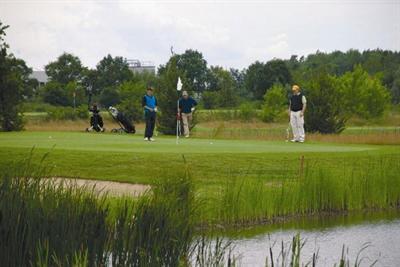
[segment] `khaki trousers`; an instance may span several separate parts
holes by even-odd
[[[182,113],[181,116],[182,116],[182,120],[184,129],[184,135],[187,136],[189,135],[189,124],[191,123],[192,119],[192,113]]]

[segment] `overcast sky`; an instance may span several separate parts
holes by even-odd
[[[176,53],[182,53],[187,49],[195,49],[201,52],[210,65],[219,65],[225,67],[244,68],[256,60],[265,61],[275,58],[289,58],[291,54],[306,55],[317,50],[329,52],[335,50],[345,51],[351,48],[362,50],[379,48],[383,49],[400,50],[400,0],[385,1],[357,0],[281,1],[115,1],[8,1],[0,0],[0,20],[9,26],[6,39],[15,55],[23,59],[36,70],[41,69],[50,61],[54,61],[64,51],[78,56],[86,66],[93,67],[107,54],[128,58],[153,61],[157,66],[166,62],[170,56],[170,47],[173,46]]]

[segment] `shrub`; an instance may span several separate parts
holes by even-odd
[[[207,91],[203,92],[201,100],[202,104],[205,109],[212,109],[218,107],[218,101],[217,96],[218,98],[218,93],[214,91]]]
[[[53,108],[55,107],[47,103],[39,102],[26,102],[23,104],[23,108],[24,112],[47,112]]]
[[[286,92],[283,86],[279,84],[275,84],[272,88],[270,88],[264,96],[264,104],[262,110],[261,119],[265,122],[273,122],[277,120],[278,116],[284,112],[287,106],[287,102]]]
[[[254,104],[249,102],[244,102],[246,103],[242,103],[239,107],[239,115],[242,120],[247,121],[251,120],[257,117],[257,110]]]
[[[390,93],[388,89],[384,87],[384,86],[378,77],[372,77],[360,66],[356,66],[353,72],[348,72],[339,78],[342,92],[343,94],[343,99],[342,103],[343,105],[350,115],[356,114],[360,117],[365,119],[378,118],[382,116],[389,106],[391,101],[390,97]]]
[[[68,99],[67,92],[65,89],[65,86],[59,83],[54,81],[49,81],[45,86],[41,88],[40,93],[41,96],[44,102],[52,105],[61,106],[66,106],[71,105],[70,99]]]
[[[101,93],[99,98],[99,102],[105,107],[113,106],[119,103],[120,103],[120,96],[118,91],[116,87],[106,87]]]
[[[178,57],[173,55],[169,61],[163,71],[160,75],[160,90],[155,91],[155,94],[158,100],[158,106],[161,111],[158,116],[157,125],[159,131],[164,134],[174,135],[176,132],[176,124],[177,104],[180,94],[176,89],[178,78],[184,76],[179,71],[177,67],[177,63]]]
[[[143,115],[142,100],[146,90],[146,84],[142,81],[135,82],[131,81],[122,84],[119,88],[121,99],[123,99],[120,104],[117,105],[117,108],[126,115],[129,120],[136,121],[143,121],[144,117]]]
[[[89,117],[89,113],[86,105],[81,105],[74,110],[72,107],[52,107],[48,112],[48,116],[47,118],[51,120],[69,120],[86,119]]]
[[[325,71],[321,71],[314,74],[312,79],[303,86],[307,88],[307,110],[305,113],[305,127],[307,131],[324,133],[339,133],[344,130],[346,122],[348,118],[345,107],[343,105],[343,96],[340,90],[340,81],[335,77],[328,75]]]

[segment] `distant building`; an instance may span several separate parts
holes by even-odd
[[[41,86],[47,83],[49,79],[45,72],[46,71],[33,71],[31,75],[28,77],[33,78],[38,80],[40,86]]]
[[[129,65],[130,70],[135,73],[144,73],[146,72],[154,74],[156,73],[156,69],[154,63],[150,61],[142,61],[135,59],[128,59],[127,61]]]

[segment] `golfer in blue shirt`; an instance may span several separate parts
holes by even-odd
[[[142,105],[144,109],[146,125],[145,129],[144,140],[147,141],[154,141],[153,136],[153,134],[155,126],[157,107],[157,100],[153,94],[153,89],[152,87],[148,87],[146,93],[143,98],[142,101]]]
[[[185,137],[189,137],[189,126],[193,118],[192,113],[195,109],[196,104],[197,106],[197,102],[192,98],[188,95],[187,91],[183,91],[182,96],[179,100],[179,112],[181,116],[184,128],[184,133]]]

